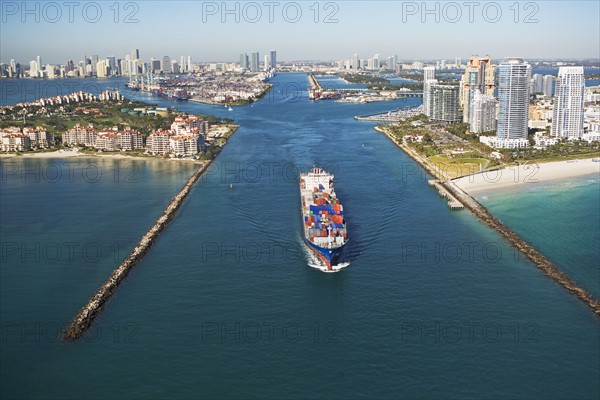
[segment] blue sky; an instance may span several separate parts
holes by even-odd
[[[13,58],[20,62],[27,62],[40,54],[44,63],[64,64],[66,59],[81,60],[84,54],[113,55],[121,58],[133,48],[139,48],[141,59],[148,60],[152,57],[191,55],[194,61],[237,61],[240,53],[258,51],[262,54],[276,48],[279,60],[319,59],[324,60],[346,59],[357,53],[364,59],[379,53],[383,59],[396,53],[401,59],[444,59],[465,58],[473,54],[488,54],[495,58],[518,56],[529,58],[600,58],[600,10],[598,1],[569,2],[565,1],[458,1],[454,2],[390,1],[259,1],[253,2],[237,1],[119,1],[79,1],[71,8],[64,2],[27,2],[1,0],[0,61],[7,63]]]

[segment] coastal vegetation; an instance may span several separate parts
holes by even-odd
[[[464,123],[446,124],[428,122],[424,114],[389,125],[380,125],[379,128],[410,148],[445,172],[448,178],[452,179],[478,172],[484,170],[495,169],[499,167],[535,162],[545,162],[600,157],[600,142],[589,143],[582,141],[563,141],[555,145],[542,148],[508,149],[493,149],[479,141],[479,136],[468,132],[469,125]]]
[[[384,78],[383,78],[368,74],[340,74],[340,78],[350,83],[355,84],[390,84],[390,81]]]

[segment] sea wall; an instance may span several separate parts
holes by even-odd
[[[103,307],[136,264],[140,261],[174,217],[176,213],[193,186],[211,163],[207,161],[204,165],[194,172],[181,189],[171,200],[161,215],[153,225],[142,237],[138,243],[124,260],[112,273],[110,277],[106,280],[89,300],[84,307],[80,309],[64,334],[65,339],[71,341],[78,339],[88,329],[95,319],[102,311]]]

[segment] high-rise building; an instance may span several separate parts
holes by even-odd
[[[355,72],[356,71],[360,68],[360,61],[359,56],[358,54],[354,54],[352,60],[352,68]]]
[[[108,69],[108,73],[113,76],[118,74],[117,66],[117,62],[115,56],[111,56],[113,55],[109,56],[108,56],[106,60]]]
[[[435,67],[431,66],[427,66],[422,68],[423,69],[424,77],[424,81],[431,79],[435,79]]]
[[[543,78],[543,93],[545,97],[552,97],[553,95],[554,77],[551,75],[544,75]]]
[[[477,89],[483,94],[493,96],[495,88],[494,73],[496,68],[491,63],[491,57],[487,57],[471,56],[466,66],[465,71],[461,79],[460,94],[460,105],[463,110],[463,122],[469,123],[470,103]]]
[[[97,62],[96,69],[97,77],[100,78],[105,78],[107,75],[107,65],[106,60],[101,60]]]
[[[252,52],[250,56],[250,70],[253,72],[258,72],[259,70],[259,52]]]
[[[276,50],[271,50],[270,53],[270,67],[274,69],[276,69],[277,59]]]
[[[584,110],[584,99],[585,81],[583,67],[560,67],[559,70],[556,85],[551,133],[552,136],[572,138],[580,138],[583,134]]]
[[[161,67],[161,71],[164,73],[171,73],[172,71],[172,69],[171,60],[169,56],[164,56],[162,60]]]
[[[459,86],[439,84],[440,83],[433,83],[431,79],[428,88],[428,95],[427,95],[429,106],[429,118],[434,121],[440,121],[450,123],[457,122],[461,120],[459,101]]]
[[[533,74],[532,77],[530,87],[530,92],[531,94],[542,93],[543,91],[543,76],[540,74]]]
[[[462,62],[461,58],[455,58],[455,65],[456,67],[460,67],[462,63]]]
[[[240,62],[240,66],[243,70],[247,70],[249,67],[249,59],[247,54],[245,53],[241,53],[240,55],[240,59],[239,64]]]
[[[39,72],[38,65],[37,61],[31,59],[30,64],[29,74],[31,78],[37,77],[35,78],[39,77]]]
[[[186,72],[192,72],[193,70],[192,64],[192,60],[191,55],[188,55],[187,60],[186,68],[187,68]]]
[[[426,66],[428,67],[423,67],[423,98],[424,112],[426,116],[430,116],[429,108],[428,93],[428,85],[431,83],[437,83],[437,80],[435,80],[435,67],[431,66]],[[431,82],[434,81],[436,82]]]
[[[99,58],[98,55],[92,55],[91,57],[92,73],[95,74],[97,73],[97,71],[96,69]]]
[[[151,70],[153,74],[160,73],[161,67],[161,60],[159,59],[152,58],[150,62],[150,70]]]
[[[130,58],[133,60],[139,59],[139,49],[132,49],[131,51]]]
[[[470,104],[469,122],[470,126],[470,131],[473,133],[478,133],[493,132],[496,128],[496,100],[493,96],[482,94],[480,90],[476,89]]]
[[[270,56],[269,55],[265,55],[264,58],[264,64],[263,68],[266,72],[269,68],[271,68]]]
[[[175,74],[179,74],[180,72],[180,66],[178,62],[177,61],[173,61],[171,65],[171,72]]]
[[[180,73],[185,73],[187,69],[186,66],[186,64],[184,56],[180,56],[180,61],[179,65]]]
[[[531,66],[519,58],[508,58],[497,67],[498,75],[498,99],[499,105],[497,131],[497,138],[510,140],[521,139],[527,139],[528,127],[529,87],[529,83],[531,75]]]

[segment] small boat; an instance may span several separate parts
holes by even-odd
[[[228,106],[228,111],[233,111],[233,108],[229,107]]]

